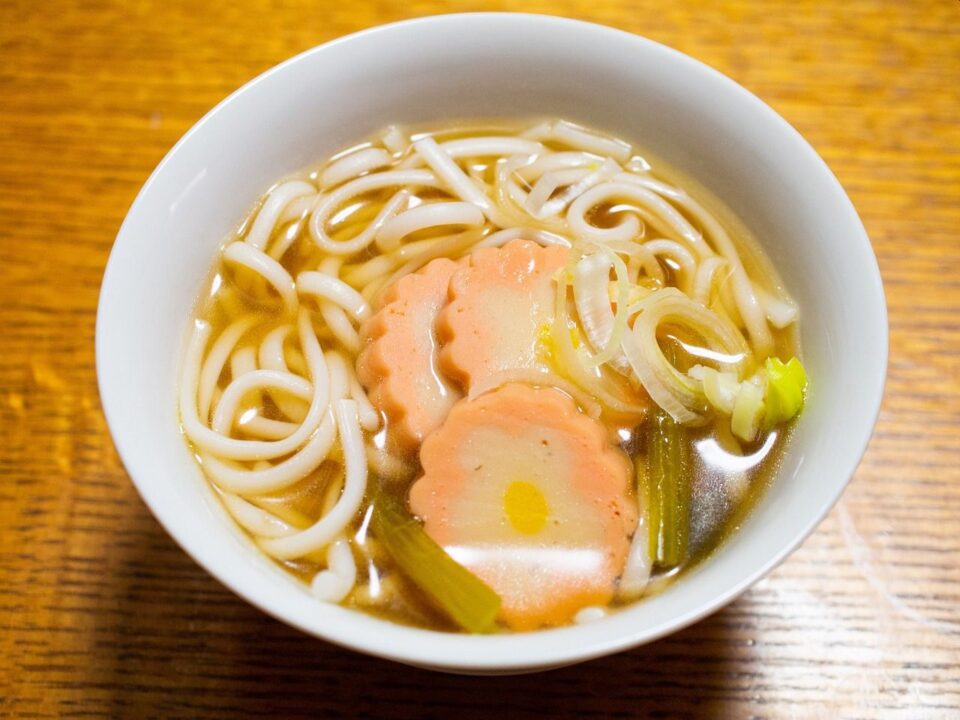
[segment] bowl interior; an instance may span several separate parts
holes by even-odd
[[[429,667],[475,672],[519,671],[574,662],[647,641],[689,623],[728,601],[768,570],[803,539],[835,501],[860,459],[878,410],[886,364],[885,306],[876,263],[859,219],[835,178],[799,135],[758,99],[708,67],[655,43],[603,27],[546,17],[492,14],[437,17],[375,29],[310,51],[266,73],[223,102],[178,143],[141,191],[119,233],[103,283],[97,327],[97,363],[104,407],[120,455],[146,502],[175,539],[219,580],[262,609],[311,633],[363,651]],[[662,595],[595,624],[521,636],[463,637],[402,628],[336,607],[321,605],[253,548],[215,502],[179,432],[176,405],[177,378],[189,316],[222,241],[253,201],[275,180],[388,124],[489,116],[562,116],[623,135],[658,154],[720,196],[758,237],[802,309],[802,343],[811,384],[808,402],[775,482],[742,529],[719,553]]]

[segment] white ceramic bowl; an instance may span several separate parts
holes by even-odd
[[[97,369],[104,410],[122,460],[147,505],[182,548],[221,582],[262,610],[308,633],[360,651],[420,666],[470,673],[523,672],[582,661],[648,642],[685,626],[725,605],[773,568],[810,533],[838,498],[865,450],[880,405],[887,357],[886,309],[877,264],[861,222],[840,185],[813,149],[775,111],[725,76],[674,50],[618,30],[556,18],[510,14],[437,16],[368,30],[308,51],[256,78],[218,105],[179,141],[144,185],[118,234],[103,280],[97,323]],[[775,482],[741,530],[711,559],[661,595],[593,624],[519,635],[473,637],[407,628],[319,602],[257,551],[233,525],[212,496],[179,431],[175,390],[188,318],[223,239],[261,192],[277,179],[389,123],[478,116],[562,116],[633,139],[696,178],[727,202],[758,236],[802,308],[802,342],[811,383],[808,402]]]

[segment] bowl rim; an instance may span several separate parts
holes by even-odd
[[[765,102],[732,79],[699,60],[663,44],[614,27],[561,17],[530,13],[480,12],[454,13],[408,19],[364,29],[312,47],[264,71],[226,96],[183,134],[154,169],[133,200],[120,227],[103,274],[96,316],[96,371],[103,412],[115,446],[130,479],[155,518],[183,551],[228,589],[263,612],[314,637],[373,656],[450,672],[521,672],[562,666],[595,658],[650,642],[689,626],[725,606],[774,569],[810,535],[836,503],[852,477],[865,452],[880,413],[889,354],[889,333],[886,302],[877,260],[863,224],[850,199],[827,164],[799,132]],[[825,501],[788,543],[764,563],[694,610],[620,636],[596,639],[587,643],[554,643],[547,657],[537,646],[537,637],[571,635],[575,627],[500,636],[470,636],[403,627],[387,621],[376,621],[395,629],[394,638],[412,641],[394,643],[357,637],[334,622],[323,628],[273,606],[192,548],[190,538],[177,533],[168,513],[158,509],[152,488],[129,469],[137,466],[136,451],[123,428],[116,421],[120,399],[113,390],[104,359],[111,289],[117,270],[116,249],[130,231],[134,216],[149,200],[152,187],[187,143],[238,97],[284,73],[290,68],[334,47],[367,42],[378,35],[431,26],[440,28],[470,20],[536,26],[539,31],[561,28],[615,38],[660,55],[666,62],[683,64],[749,103],[755,115],[774,125],[819,167],[826,190],[839,198],[854,219],[858,232],[848,241],[863,246],[872,260],[869,283],[877,303],[872,309],[882,329],[879,382],[872,388],[871,405],[862,416],[868,418],[851,444],[851,451],[836,476],[842,478]],[[438,638],[456,638],[453,644]]]

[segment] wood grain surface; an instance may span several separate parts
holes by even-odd
[[[503,2],[420,0],[241,0],[237,2],[0,0],[0,715],[27,717],[369,717],[958,718],[960,713],[960,5],[956,0],[808,2],[568,0]],[[212,105],[257,73],[306,48],[363,27],[423,14],[484,9],[544,12],[594,20],[646,35],[708,62],[759,95],[798,128],[830,164],[860,212],[879,258],[890,306],[891,354],[886,398],[875,436],[848,492],[815,534],[781,567],[726,609],[671,638],[613,657],[541,675],[486,679],[438,675],[372,659],[311,639],[259,613],[215,582],[174,545],[139,499],[115,454],[102,416],[94,376],[94,328],[99,282],[116,230],[142,182],[174,141]]]

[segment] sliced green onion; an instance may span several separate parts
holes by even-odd
[[[397,499],[383,492],[377,492],[374,498],[374,510],[371,520],[371,530],[382,543],[404,574],[459,626],[471,633],[488,633],[496,630],[495,620],[500,608],[501,600],[498,594],[475,575],[451,558],[423,529],[416,519],[408,513]]]
[[[764,367],[767,377],[766,410],[765,427],[769,429],[776,425],[790,420],[799,413],[803,406],[807,380],[806,373],[798,358],[793,357],[786,364],[774,356],[766,360]]]

